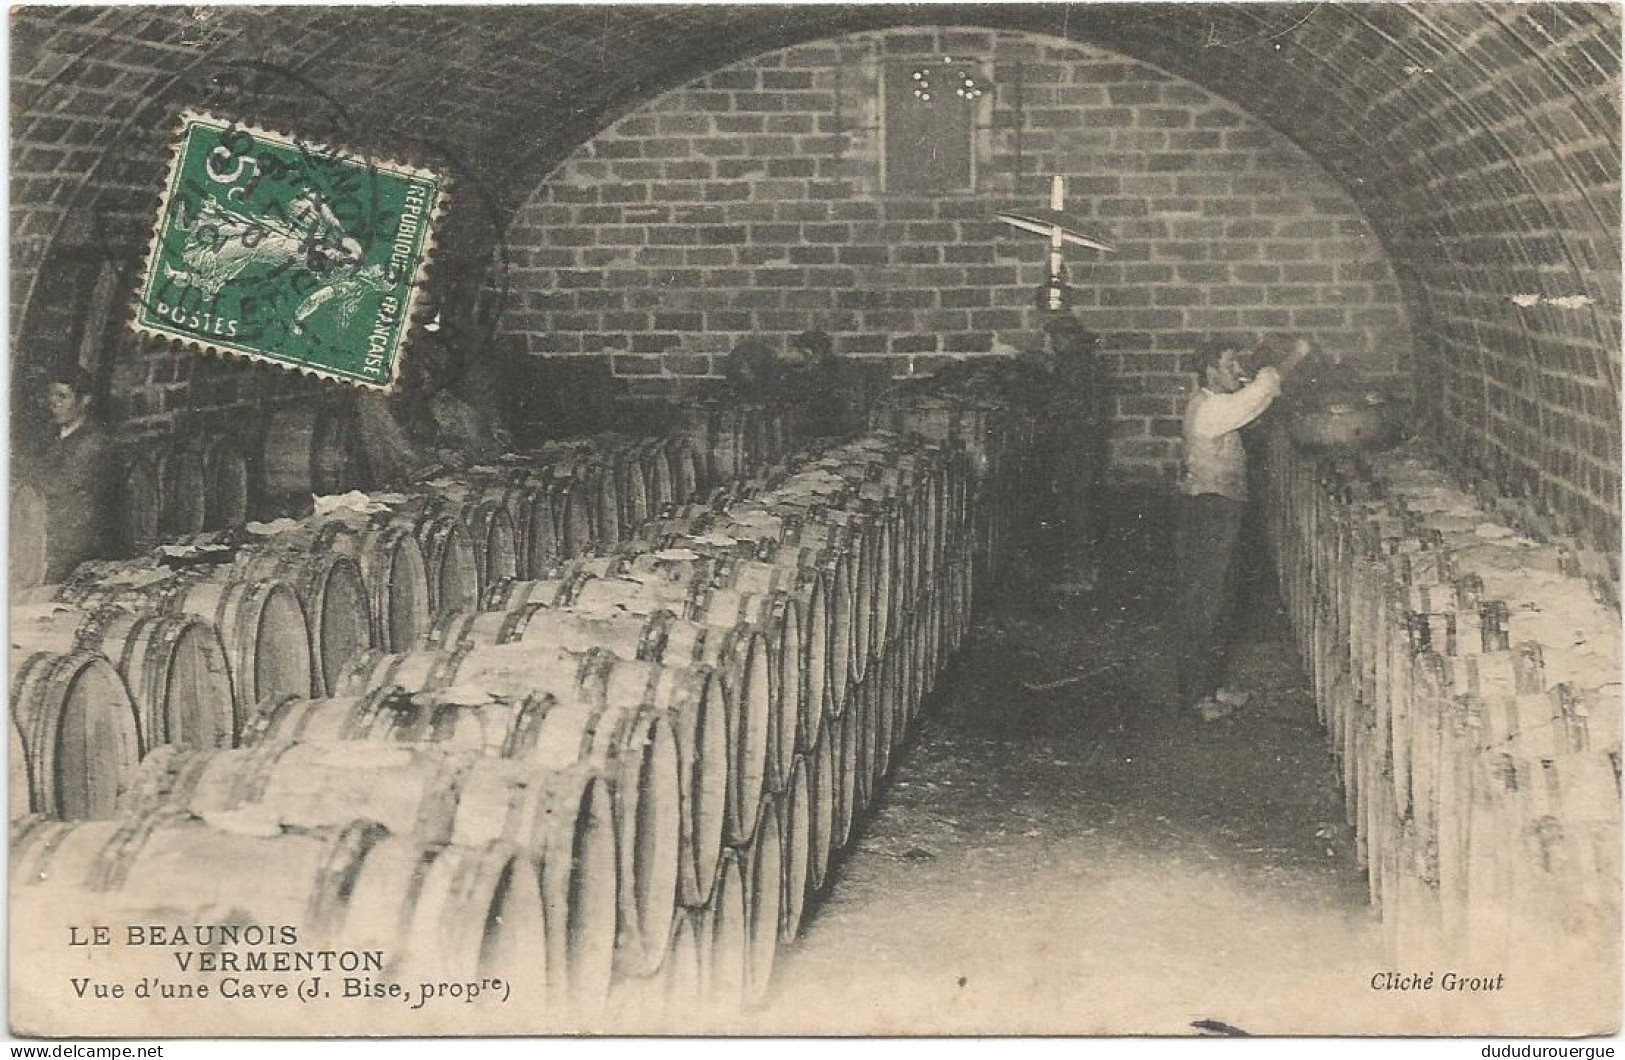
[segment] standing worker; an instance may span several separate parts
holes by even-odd
[[[1300,340],[1278,367],[1265,367],[1248,380],[1243,345],[1237,341],[1210,340],[1197,348],[1202,385],[1186,406],[1183,429],[1185,473],[1182,485],[1176,546],[1178,574],[1175,622],[1179,704],[1192,707],[1206,720],[1217,720],[1245,702],[1247,696],[1220,688],[1226,649],[1219,628],[1234,604],[1237,547],[1248,495],[1247,459],[1240,430],[1261,416],[1281,392],[1283,380],[1308,356],[1308,344]]]
[[[396,393],[365,392],[355,397],[358,446],[366,468],[362,478],[374,489],[416,480],[426,473],[450,464],[459,465],[490,459],[512,446],[511,438],[491,411],[474,407],[453,391],[453,367],[448,352],[438,343],[421,343],[405,363]]]
[[[114,482],[109,434],[92,416],[94,385],[90,374],[75,362],[56,374],[46,388],[44,399],[56,433],[39,461],[36,485],[46,501],[47,526],[46,581],[59,582],[84,560],[107,556],[112,537],[111,520],[114,510],[112,488]]]
[[[845,365],[835,352],[832,337],[821,329],[801,332],[790,345],[799,359],[787,374],[785,395],[799,435],[807,437],[831,437],[849,435],[863,428],[864,417],[859,394],[855,393]]]

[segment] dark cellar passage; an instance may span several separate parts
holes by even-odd
[[[1205,1019],[1254,1033],[1415,1033],[1431,1023],[1429,1007],[1380,999],[1364,986],[1385,965],[1380,922],[1370,906],[1315,704],[1287,637],[1276,586],[1262,554],[1248,568],[1229,670],[1230,684],[1254,694],[1244,709],[1212,724],[1168,707],[1169,663],[1165,622],[1172,577],[1173,508],[1163,495],[1117,493],[1099,590],[1088,594],[1055,593],[1029,572],[1012,576],[980,603],[982,614],[882,799],[798,947],[784,958],[773,1000],[759,1019],[780,1031],[859,1033],[1040,1033],[1061,1025],[1080,1033],[1198,1034]]]

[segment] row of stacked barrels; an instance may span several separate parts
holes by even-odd
[[[451,479],[419,484],[409,493],[343,497],[301,520],[280,520],[185,536],[133,559],[85,562],[64,584],[12,588],[13,720],[20,698],[31,706],[22,757],[13,759],[13,791],[32,793],[12,808],[68,818],[104,817],[130,764],[158,745],[233,746],[256,705],[282,694],[327,694],[351,659],[368,649],[410,646],[438,613],[478,608],[487,584],[538,574],[573,556],[613,546],[652,511],[714,490],[693,432],[652,439],[605,436],[556,445]],[[84,760],[85,768],[58,768],[65,755]],[[731,432],[707,426],[702,439]],[[715,415],[741,422],[759,417]]]
[[[116,524],[109,546],[120,557],[140,557],[160,545],[207,532],[236,529],[256,517],[308,505],[311,496],[342,494],[365,484],[353,418],[342,405],[311,403],[273,411],[258,438],[232,433],[206,433],[128,446],[118,458]],[[605,482],[599,511],[618,501],[626,506],[623,517],[634,523],[663,504],[690,497],[699,485],[731,481],[783,450],[781,420],[761,406],[710,407],[692,418],[682,432],[694,447],[687,459],[616,466],[614,483]],[[50,518],[43,492],[26,483],[12,490],[11,588],[33,588],[44,583]],[[586,511],[561,528],[583,540],[566,542],[566,548],[585,544]]]
[[[200,436],[132,449],[118,458],[117,492],[111,503],[116,516],[105,547],[121,557],[141,554],[162,541],[242,524],[250,516],[251,496],[250,467],[236,438],[230,435]],[[47,579],[51,521],[46,494],[33,483],[15,483],[10,496],[9,580],[12,590],[35,588]]]
[[[941,445],[962,448],[970,465],[969,473],[977,486],[979,503],[973,506],[976,581],[993,584],[999,579],[1001,563],[1038,519],[1040,493],[1048,488],[1036,450],[1041,426],[1034,417],[1020,365],[992,359],[959,364],[956,371],[918,378],[880,396],[870,411],[870,429],[915,434]]]
[[[13,763],[13,802],[37,813],[14,827],[14,899],[36,909],[207,905],[226,892],[260,924],[297,919],[295,894],[327,911],[309,933],[352,948],[378,944],[379,924],[396,924],[391,968],[503,976],[531,991],[537,1027],[665,1025],[761,1000],[780,944],[798,934],[805,909],[875,795],[920,705],[964,631],[971,604],[976,515],[988,498],[959,449],[887,435],[782,460],[783,436],[759,417],[713,412],[661,443],[607,439],[558,447],[434,480],[412,495],[374,495],[301,521],[191,539],[158,561],[89,567],[71,584],[14,604]],[[637,477],[675,482],[668,501],[625,495]],[[331,895],[334,870],[372,883],[369,905],[348,885]],[[401,877],[432,863],[435,887],[407,886]],[[569,548],[570,500],[581,503],[580,548]],[[191,660],[177,668],[178,623],[190,631]],[[169,624],[136,644],[125,623]],[[534,916],[519,908],[528,888],[541,897]],[[591,483],[616,483],[612,504]]]
[[[340,492],[350,487],[354,472],[352,419],[335,406],[312,403],[277,411],[269,417],[261,440],[239,431],[190,433],[162,440],[143,440],[124,447],[116,457],[115,515],[106,545],[116,557],[139,557],[162,543],[206,532],[239,527],[285,498]],[[12,490],[11,590],[34,588],[44,582],[50,519],[43,493],[26,485]]]
[[[1594,597],[1566,545],[1523,537],[1458,488],[1420,452],[1405,450],[1360,459],[1315,457],[1277,437],[1271,447],[1275,555],[1293,629],[1341,770],[1347,812],[1390,945],[1398,957],[1466,956],[1497,966],[1516,953],[1582,954],[1620,933],[1620,615]]]

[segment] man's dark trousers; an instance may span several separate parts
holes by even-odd
[[[1225,641],[1219,626],[1232,614],[1236,579],[1235,555],[1245,507],[1243,502],[1217,494],[1208,493],[1180,497],[1180,514],[1176,546],[1178,581],[1175,603],[1177,611],[1172,627],[1176,633],[1180,707],[1189,707],[1218,691],[1223,672]]]

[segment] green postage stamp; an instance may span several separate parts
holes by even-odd
[[[367,387],[388,389],[395,380],[432,246],[433,228],[446,196],[446,179],[428,170],[364,158],[203,113],[186,112],[170,170],[139,291],[133,326],[137,331]]]

